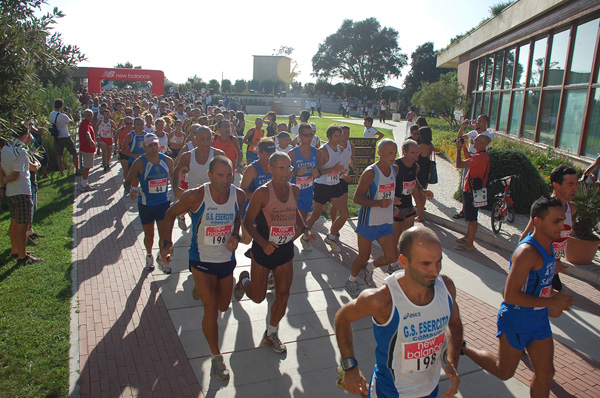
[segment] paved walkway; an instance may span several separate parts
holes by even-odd
[[[175,250],[172,275],[143,272],[145,254],[136,204],[123,196],[119,166],[105,174],[96,166],[89,179],[100,188],[93,193],[76,193],[74,210],[76,289],[75,335],[79,342],[78,363],[73,365],[74,396],[91,397],[255,397],[324,397],[349,395],[335,387],[336,368],[339,358],[333,327],[333,318],[337,310],[351,299],[343,289],[356,250],[352,219],[340,233],[344,251],[337,255],[329,254],[320,238],[311,252],[297,252],[294,278],[288,310],[281,324],[280,337],[288,346],[288,353],[280,356],[261,343],[272,294],[260,305],[245,299],[232,305],[219,319],[221,347],[233,376],[226,384],[210,376],[210,353],[201,330],[202,305],[191,297],[193,281],[187,267],[187,250],[191,233],[174,230]],[[509,251],[483,241],[477,243],[478,252],[463,254],[451,250],[459,233],[426,220],[437,233],[444,246],[443,271],[454,279],[458,289],[458,301],[469,344],[496,351],[495,318],[507,272]],[[574,278],[564,277],[563,282],[575,296],[574,310],[553,321],[556,344],[555,363],[557,370],[551,396],[600,397],[600,295],[596,287]],[[529,360],[525,355],[515,378],[503,383],[462,356],[459,368],[462,378],[460,397],[526,397],[532,373]],[[365,374],[372,372],[374,345],[370,321],[365,318],[354,326],[357,357]],[[236,276],[250,265],[242,254],[245,248],[242,244],[238,250]],[[315,229],[322,237],[328,224],[322,218]],[[376,269],[375,280],[380,285],[385,275]],[[449,383],[442,381],[442,392]]]

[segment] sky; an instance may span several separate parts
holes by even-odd
[[[175,83],[185,83],[188,77],[196,75],[205,81],[224,78],[234,82],[238,79],[252,80],[253,55],[270,55],[282,45],[294,47],[291,57],[298,63],[300,74],[297,80],[303,83],[313,81],[311,60],[326,37],[336,32],[345,18],[358,21],[374,16],[382,26],[393,28],[399,32],[398,42],[402,52],[408,56],[408,65],[402,71],[402,76],[387,81],[386,85],[402,87],[404,78],[410,69],[410,56],[417,46],[429,41],[433,42],[436,50],[446,47],[452,38],[469,30],[489,15],[489,7],[501,0],[457,0],[381,1],[373,3],[361,1],[308,1],[280,2],[260,0],[246,1],[231,0],[227,2],[182,0],[104,0],[100,1],[80,0],[48,0],[49,4],[42,9],[46,12],[55,6],[65,14],[54,26],[67,44],[77,45],[88,59],[78,66],[95,67],[113,67],[120,63],[130,62],[135,66],[163,71],[167,79]]]

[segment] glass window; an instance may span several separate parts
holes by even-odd
[[[507,130],[508,115],[510,102],[510,92],[502,92],[500,98],[500,106],[499,117],[498,130],[501,131],[506,132]]]
[[[567,90],[565,97],[565,104],[563,107],[563,111],[560,128],[559,147],[565,149],[570,152],[577,153],[582,126],[584,112],[586,105],[587,89],[583,89],[581,90]]]
[[[592,100],[591,116],[589,121],[588,128],[587,139],[585,147],[584,155],[592,158],[596,158],[600,153],[600,89],[594,89],[594,96]]]
[[[464,118],[472,118],[474,108],[476,99],[476,95],[474,92],[471,96],[471,101],[469,114],[464,116],[466,117]]]
[[[480,107],[481,98],[481,94],[475,94],[475,99],[471,109],[471,113],[470,118],[475,118],[479,111]]]
[[[482,99],[482,107],[480,113],[481,114],[483,114],[488,115],[489,107],[490,97],[489,93],[484,93]],[[474,116],[479,116],[477,115],[476,115]]]
[[[589,83],[597,34],[598,32],[599,19],[594,20],[578,26],[576,30],[574,47],[573,48],[573,54],[567,84]]]
[[[556,124],[559,108],[561,90],[554,90],[552,91],[545,91],[543,96],[542,103],[539,142],[552,146],[554,143],[554,139],[556,131]]]
[[[493,71],[494,59],[493,55],[491,55],[487,57],[486,69],[485,86],[485,90],[490,90],[491,88],[492,79]]]
[[[536,41],[534,45],[533,55],[531,65],[531,73],[529,81],[529,87],[540,87],[543,78],[543,74],[545,63],[545,57],[547,40],[546,36]]]
[[[498,113],[498,109],[499,93],[495,92],[491,94],[491,105],[489,117],[489,127],[494,130],[496,130],[497,117]]]
[[[512,87],[513,76],[515,60],[516,50],[512,49],[508,51],[506,59],[504,77],[503,88],[508,89]]]
[[[553,37],[548,72],[547,85],[551,86],[554,85],[562,85],[563,82],[564,72],[566,68],[566,62],[567,50],[569,43],[569,29],[562,32],[554,34]]]
[[[540,95],[540,91],[531,91],[531,90],[527,92],[525,102],[524,124],[523,126],[522,137],[527,139],[534,140],[538,109],[539,105]]]
[[[519,131],[521,122],[524,93],[523,91],[514,91],[512,101],[512,111],[510,117],[510,123],[509,134],[514,135],[519,135]]]
[[[479,60],[478,70],[478,74],[477,91],[479,91],[483,90],[483,85],[485,74],[485,58],[483,58]]]
[[[504,51],[499,51],[501,52],[496,53],[496,57],[494,70],[493,83],[492,89],[496,90],[501,88],[502,69],[504,62]]]
[[[515,87],[521,87],[521,88],[526,86],[527,72],[527,66],[529,63],[529,59],[530,45],[528,42],[527,44],[520,46],[519,50],[518,61],[516,65],[515,78],[514,77],[515,83]]]

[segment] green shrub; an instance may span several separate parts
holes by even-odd
[[[506,176],[516,174],[521,178],[511,181],[511,196],[515,202],[515,212],[522,214],[528,214],[532,203],[541,196],[549,193],[550,189],[549,185],[544,179],[529,157],[523,150],[516,148],[500,148],[492,147],[488,150],[491,160],[491,167],[488,182]],[[488,205],[486,208],[490,209],[494,201],[493,199],[496,194],[504,190],[504,186],[500,183],[488,184]]]

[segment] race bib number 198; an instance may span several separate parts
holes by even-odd
[[[440,360],[441,350],[443,347],[445,339],[445,333],[441,333],[441,334],[428,340],[403,343],[402,347],[404,355],[401,361],[401,367],[404,371],[411,372],[422,372],[433,366],[435,362]]]

